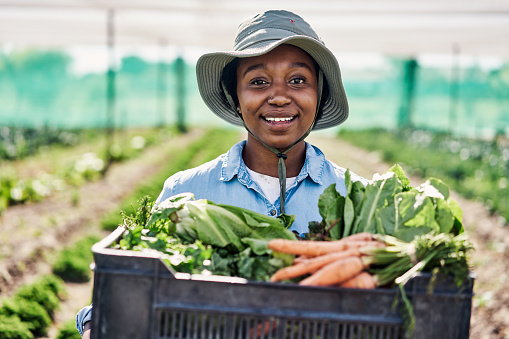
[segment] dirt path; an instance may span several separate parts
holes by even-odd
[[[472,313],[470,338],[481,339],[509,339],[509,228],[501,224],[498,217],[490,215],[486,208],[477,202],[464,199],[453,192],[452,196],[458,201],[463,211],[463,221],[466,231],[476,248],[472,256],[471,261],[476,279],[474,287],[475,294]],[[392,164],[383,163],[377,154],[364,151],[338,139],[332,139],[318,135],[311,134],[307,140],[321,149],[329,160],[366,178],[371,179],[374,173],[384,173]],[[411,177],[410,179],[413,185],[419,185],[423,180],[419,178]]]
[[[102,232],[97,222],[104,214],[117,207],[122,197],[128,194],[145,178],[155,172],[169,157],[168,147],[159,146],[145,152],[141,157],[125,163],[115,165],[103,180],[85,185],[79,189],[79,204],[75,206],[72,203],[74,192],[62,192],[41,203],[10,208],[0,218],[0,293],[7,295],[23,282],[27,282],[38,274],[50,271],[51,256],[66,243],[70,243],[86,234]],[[472,258],[476,277],[474,305],[471,324],[471,338],[489,339],[494,338],[509,338],[509,284],[507,278],[509,262],[509,230],[500,225],[497,218],[490,215],[483,206],[454,195],[464,210],[464,224],[477,249]],[[339,140],[326,137],[319,134],[311,134],[308,140],[322,149],[328,159],[366,178],[371,178],[374,173],[384,173],[391,165],[383,163],[375,153],[368,153]],[[85,284],[67,284],[69,299],[63,303],[60,311],[56,315],[57,325],[74,317],[77,310],[90,302],[92,287],[92,282]],[[183,145],[194,139],[200,132],[195,131],[179,138],[179,144]],[[50,330],[49,338],[55,338],[57,333],[56,326]],[[421,179],[411,178],[412,184],[418,184]]]

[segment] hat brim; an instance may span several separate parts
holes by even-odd
[[[239,126],[243,125],[241,120],[237,113],[225,99],[220,82],[222,72],[225,66],[236,58],[252,57],[264,54],[283,44],[290,44],[300,48],[308,53],[316,62],[322,71],[327,82],[329,93],[328,97],[322,105],[322,113],[315,123],[314,130],[329,128],[339,125],[348,118],[348,103],[342,82],[340,69],[337,60],[330,50],[317,40],[303,35],[296,35],[275,41],[263,41],[257,45],[240,51],[218,52],[205,54],[197,60],[196,72],[199,91],[206,105],[218,116],[229,123]]]

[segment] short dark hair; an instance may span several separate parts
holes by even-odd
[[[239,59],[235,58],[224,67],[222,72],[220,80],[228,92],[234,100],[235,105],[238,105],[237,86],[237,77],[236,73]],[[221,92],[225,103],[230,104],[227,99],[223,92]],[[233,107],[234,111],[237,107]]]

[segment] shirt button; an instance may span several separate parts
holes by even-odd
[[[275,216],[277,213],[278,212],[274,209],[270,211],[270,215]]]

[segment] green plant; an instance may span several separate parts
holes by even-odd
[[[15,298],[4,299],[2,303],[2,307],[0,310],[0,314],[7,316],[17,316],[22,322],[27,323],[29,328],[33,335],[38,337],[47,335],[47,330],[52,322],[48,314],[44,308],[35,301],[26,299],[19,297],[13,297]]]
[[[347,193],[343,198],[336,190],[335,183],[325,189],[318,202],[319,211],[323,219],[319,225],[315,222],[310,222],[310,230],[323,230],[317,234],[334,239],[344,238],[353,234],[365,232],[392,235],[399,239],[410,242],[415,236],[431,232],[461,234],[463,230],[461,209],[455,200],[450,197],[449,187],[443,182],[435,178],[430,178],[422,185],[415,187],[410,186],[410,181],[399,165],[395,165],[382,175],[377,175],[365,186],[360,182],[351,182],[349,170],[345,174],[345,182]],[[309,237],[314,237],[316,232],[310,232]]]
[[[51,324],[55,310],[59,307],[60,303],[66,296],[66,292],[65,285],[61,279],[53,275],[44,275],[31,284],[27,284],[20,287],[11,298],[2,300],[2,305],[0,309],[0,339],[5,338],[33,338],[34,336],[46,336],[48,328]]]
[[[78,130],[67,130],[51,127],[34,128],[26,127],[3,126],[0,132],[0,159],[13,160],[20,159],[35,154],[41,149],[45,147],[58,145],[67,147],[77,145],[83,138],[85,132]]]
[[[89,236],[77,242],[73,245],[65,248],[60,252],[52,268],[55,275],[66,281],[73,282],[88,282],[91,278],[90,265],[94,259],[91,250],[92,245],[100,240],[100,238],[96,236]]]
[[[43,276],[38,279],[38,283],[45,288],[51,291],[61,300],[65,300],[67,297],[67,293],[64,281],[60,278],[57,276],[49,274]]]
[[[74,320],[70,320],[65,322],[59,330],[56,339],[81,339],[81,337],[79,333],[76,329],[76,325]]]
[[[194,200],[191,192],[170,197],[153,208],[153,203],[150,197],[141,198],[135,215],[123,215],[126,231],[119,244],[120,249],[144,251],[160,251],[163,260],[180,272],[191,273],[200,273],[206,270],[214,274],[230,276],[237,276],[253,280],[268,281],[271,274],[284,265],[288,265],[283,258],[275,258],[267,247],[267,241],[276,238],[296,240],[294,233],[288,230],[294,220],[293,216],[285,215],[275,218],[234,206],[217,204],[204,199]]]
[[[33,339],[34,335],[31,332],[27,323],[23,322],[16,316],[7,316],[0,314],[0,339]]]
[[[25,285],[19,288],[15,293],[15,297],[18,298],[34,301],[42,306],[47,312],[51,319],[53,319],[55,310],[59,308],[60,302],[58,296],[54,293],[52,289],[46,285],[39,282],[36,282],[30,285]]]

